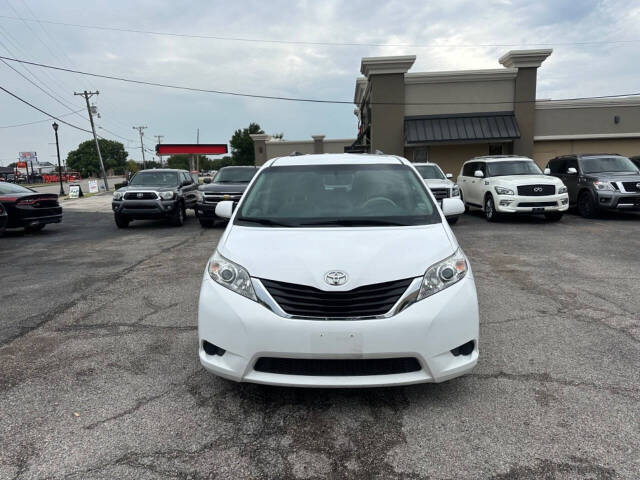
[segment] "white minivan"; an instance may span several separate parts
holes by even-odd
[[[475,284],[469,263],[444,217],[458,215],[464,210],[460,199],[443,198],[441,210],[415,169],[404,158],[382,155],[326,154],[285,157],[269,160],[254,178],[234,212],[232,202],[219,202],[215,215],[231,219],[204,271],[198,309],[199,357],[204,368],[230,380],[289,386],[328,387],[356,387],[398,385],[449,380],[470,371],[478,361],[479,315]]]

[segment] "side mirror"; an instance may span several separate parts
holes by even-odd
[[[458,198],[444,198],[442,201],[442,210],[445,217],[457,216],[463,214],[465,210],[464,203]]]
[[[212,179],[210,178],[204,178],[203,182],[206,184],[210,184],[212,181]]]
[[[476,170],[474,173],[474,177],[481,178],[485,177],[484,176],[483,172],[479,170]]]
[[[567,173],[571,175],[573,175],[577,174],[577,172],[576,168],[572,167],[570,167],[567,169]]]
[[[544,170],[544,174],[546,175],[550,175],[551,173],[551,172],[550,168],[545,168]]]
[[[233,211],[233,201],[222,201],[217,204],[215,211],[216,216],[223,218],[231,218]]]
[[[446,173],[446,175],[445,175],[447,179],[449,179],[453,178],[453,175],[450,173]]]

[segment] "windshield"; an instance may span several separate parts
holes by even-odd
[[[241,168],[228,167],[220,170],[214,178],[212,183],[249,183],[256,173],[258,169],[250,168]]]
[[[531,175],[542,174],[542,172],[538,166],[532,161],[498,161],[500,162],[487,163],[487,177],[515,175]]]
[[[34,190],[18,185],[2,182],[0,184],[0,194],[6,194],[19,193],[21,194],[34,192]]]
[[[235,220],[237,224],[252,225],[297,227],[318,226],[357,226],[420,225],[440,222],[440,217],[423,184],[410,167],[404,165],[314,165],[271,167],[263,171],[247,193]]]
[[[178,176],[176,172],[157,172],[149,171],[147,172],[139,172],[134,175],[130,182],[130,185],[135,186],[174,186],[178,185]]]
[[[604,156],[602,157],[584,157],[580,159],[580,164],[583,174],[609,172],[638,173],[638,169],[628,158],[620,156]]]
[[[446,179],[439,167],[435,165],[423,165],[414,167],[418,170],[423,179]]]

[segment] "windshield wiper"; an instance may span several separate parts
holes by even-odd
[[[294,224],[278,222],[267,218],[261,218],[241,217],[237,217],[235,220],[239,222],[254,223],[267,226],[273,226],[290,227],[297,226]]]
[[[372,219],[335,219],[333,220],[327,220],[299,223],[300,226],[406,226],[410,224],[397,222],[388,220]]]

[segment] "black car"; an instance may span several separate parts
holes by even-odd
[[[258,171],[258,167],[250,166],[231,166],[220,169],[216,174],[212,181],[207,182],[199,187],[199,197],[195,209],[196,214],[202,227],[212,227],[218,218],[215,214],[215,208],[219,202],[228,200],[233,201],[235,206],[242,196],[249,183]]]
[[[545,172],[561,179],[568,189],[570,205],[576,206],[581,215],[588,218],[596,217],[602,210],[633,210],[640,209],[640,170],[629,158],[615,154],[574,154],[554,158],[549,161]]]
[[[5,182],[0,182],[0,203],[7,216],[5,228],[23,228],[30,232],[42,230],[46,224],[53,223],[60,223],[62,219],[62,208],[59,204],[57,194],[45,194],[39,193],[32,189],[22,186]],[[3,221],[0,218],[0,229]]]
[[[5,209],[1,203],[0,204],[0,235],[1,237],[4,233],[8,222],[8,215]]]
[[[197,200],[197,185],[188,171],[172,169],[152,169],[137,172],[125,185],[114,192],[112,204],[116,225],[120,228],[126,228],[132,220],[166,218],[173,226],[182,226],[187,216],[186,212],[187,208],[194,208]]]

